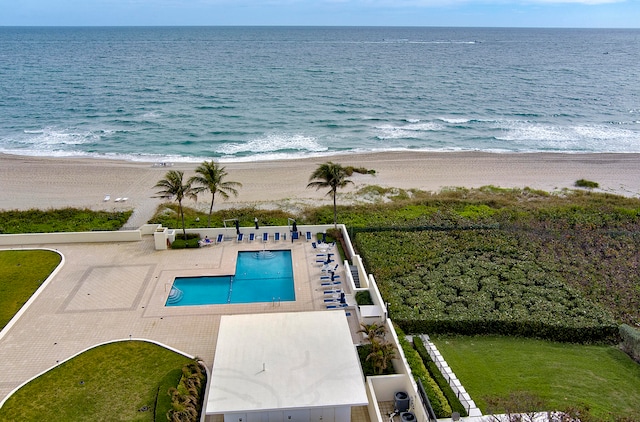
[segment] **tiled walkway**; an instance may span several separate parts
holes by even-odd
[[[119,339],[140,338],[154,340],[204,360],[208,366],[212,366],[220,317],[224,314],[308,311],[325,309],[319,279],[320,267],[315,264],[315,251],[308,242],[259,242],[238,244],[233,242],[192,250],[177,250],[155,251],[152,236],[146,236],[140,243],[45,245],[60,251],[66,257],[66,263],[18,321],[0,338],[0,400],[21,383],[85,349],[100,343]],[[237,250],[260,250],[291,249],[293,265],[296,300],[291,302],[232,305],[164,307],[174,276],[219,275],[234,273]],[[352,322],[355,312],[351,311],[350,326],[357,331],[357,325]],[[338,272],[344,281],[344,271],[341,264]],[[353,304],[353,297],[347,294],[349,303]]]

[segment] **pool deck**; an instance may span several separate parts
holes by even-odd
[[[97,344],[120,339],[146,339],[158,342],[204,360],[208,367],[212,367],[221,315],[278,312],[301,312],[326,309],[319,279],[321,268],[316,262],[316,251],[309,242],[302,240],[263,243],[259,241],[239,243],[232,241],[197,249],[155,251],[153,236],[144,236],[142,241],[105,244],[63,244],[42,246],[60,251],[65,257],[65,264],[17,321],[0,334],[0,401],[15,388],[31,378],[80,352]],[[234,273],[236,256],[239,250],[264,250],[291,249],[296,300],[289,302],[173,307],[164,307],[174,276],[226,275]],[[358,324],[353,305],[346,309],[352,314],[348,319],[354,341],[357,342]],[[345,280],[344,268],[341,261],[337,271],[347,294],[347,303],[354,305],[354,299]],[[327,312],[344,312],[344,310],[327,310]]]

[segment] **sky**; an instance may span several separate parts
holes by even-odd
[[[640,28],[640,0],[0,0],[0,26],[251,26],[443,26],[466,27],[551,27],[574,28]]]

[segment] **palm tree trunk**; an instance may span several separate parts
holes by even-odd
[[[209,214],[208,215],[207,228],[211,227],[211,223],[210,223],[213,206],[214,204],[215,194],[212,194],[212,198],[210,206]]]
[[[184,214],[182,206],[181,201],[179,201],[179,208],[182,222],[182,226],[184,239],[186,242],[187,238],[185,222]]]
[[[333,198],[334,216],[334,228],[337,229],[337,214],[336,195],[336,191],[334,188],[333,193]]]

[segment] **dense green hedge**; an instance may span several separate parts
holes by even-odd
[[[633,315],[632,308],[640,296],[632,290],[638,273],[633,274],[630,266],[619,271],[629,278],[616,278],[615,282],[606,279],[610,268],[588,256],[593,248],[582,248],[582,238],[574,249],[565,245],[573,240],[523,230],[449,230],[445,231],[388,231],[376,233],[357,233],[356,243],[366,265],[374,275],[384,299],[391,304],[391,317],[406,331],[412,333],[500,334],[543,338],[568,342],[616,341],[618,337],[618,325],[609,311],[599,303],[587,299],[580,287],[584,277],[589,277],[583,288],[592,290],[616,283],[629,294],[625,299],[618,290],[612,294],[618,297],[619,316]],[[607,263],[623,266],[622,257],[628,258],[631,264],[638,259],[634,254],[640,254],[640,244],[635,244],[631,235],[615,249],[611,248],[607,253],[618,255]]]
[[[620,334],[622,341],[622,349],[631,357],[636,361],[640,363],[640,331],[628,325],[624,324],[620,326]]]
[[[187,240],[185,240],[183,234],[181,230],[176,231],[176,236],[174,242],[171,243],[171,249],[199,248],[200,246],[199,242],[200,238],[200,234],[187,233]]]
[[[452,410],[447,400],[442,391],[434,379],[430,376],[429,372],[425,366],[422,359],[418,353],[407,340],[404,334],[400,328],[396,327],[396,331],[402,348],[414,378],[419,379],[422,383],[428,398],[435,413],[438,418],[447,418],[451,417]]]
[[[416,336],[413,339],[414,347],[422,359],[427,369],[442,391],[446,398],[452,410],[459,413],[463,417],[467,416],[467,411],[464,407],[435,363],[431,358],[421,338]]]

